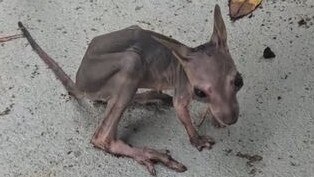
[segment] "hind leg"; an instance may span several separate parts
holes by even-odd
[[[136,93],[134,97],[133,98],[132,102],[137,103],[143,105],[148,105],[155,104],[169,106],[173,106],[173,101],[172,103],[173,97],[160,91],[152,90],[149,91],[147,91],[140,93]],[[96,105],[102,105],[107,104],[107,102],[102,100],[95,100],[94,103]]]
[[[155,104],[155,103],[168,106],[172,106],[174,104],[172,103],[173,97],[167,94],[160,92],[162,91],[150,90],[150,91],[142,92],[143,93],[138,93],[135,95],[133,100],[137,103],[142,104],[146,104],[144,105],[151,104]]]
[[[143,148],[133,147],[122,141],[117,136],[118,123],[119,123],[123,113],[126,108],[132,100],[137,90],[140,79],[143,74],[141,67],[141,62],[137,55],[137,57],[125,59],[129,61],[128,62],[127,67],[122,67],[120,71],[113,76],[107,84],[112,84],[111,93],[107,105],[104,119],[95,132],[92,138],[91,142],[94,146],[107,152],[111,154],[129,157],[133,159],[142,165],[146,166],[146,167],[152,175],[156,174],[154,167],[155,162],[160,162],[169,168],[177,171],[182,172],[186,170],[186,167],[182,164],[173,159],[168,153],[159,152],[153,149],[147,148]],[[130,55],[126,56],[130,58]]]

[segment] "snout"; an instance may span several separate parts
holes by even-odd
[[[216,120],[220,123],[225,126],[228,126],[236,123],[238,119],[238,114],[234,112],[235,113],[213,113]]]
[[[215,109],[213,106],[210,106],[210,108],[214,118],[221,124],[225,126],[228,126],[236,123],[238,119],[239,115],[239,108],[237,104],[234,105],[230,107],[218,108]]]
[[[228,115],[223,118],[222,118],[224,123],[228,125],[231,125],[236,123],[238,119],[238,114],[235,113],[231,113],[233,114]]]

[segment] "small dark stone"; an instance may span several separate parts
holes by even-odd
[[[281,100],[282,98],[283,97],[279,96],[278,95],[277,100]]]
[[[276,56],[272,50],[268,47],[266,47],[263,53],[263,57],[266,59],[268,59],[276,57]]]
[[[137,11],[143,8],[143,6],[136,6],[135,9],[135,11]]]
[[[298,21],[298,25],[301,26],[306,25],[308,23],[303,19],[302,19]]]
[[[298,166],[300,165],[294,162],[290,162],[290,165],[293,166]]]

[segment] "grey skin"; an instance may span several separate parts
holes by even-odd
[[[104,118],[92,137],[91,142],[94,146],[111,154],[129,157],[146,167],[152,175],[156,174],[154,164],[159,161],[169,168],[179,172],[184,172],[187,168],[181,163],[173,159],[169,154],[145,147],[144,148],[134,147],[124,142],[117,137],[117,127],[123,113],[132,100],[143,102],[155,99],[166,101],[171,97],[160,91],[168,89],[174,89],[173,104],[178,117],[186,129],[190,142],[200,151],[204,148],[210,149],[214,143],[213,139],[207,136],[200,136],[192,122],[188,108],[190,101],[194,99],[207,103],[216,121],[223,126],[234,124],[238,120],[239,109],[236,94],[243,84],[241,77],[228,50],[226,29],[219,6],[216,4],[214,14],[214,28],[212,36],[209,42],[194,48],[189,47],[175,40],[160,34],[134,26],[96,37],[92,40],[78,70],[75,84],[71,79],[58,65],[53,59],[48,56],[33,39],[20,21],[19,26],[33,48],[61,81],[69,93],[78,99],[87,97],[93,100],[107,101],[107,105]],[[147,88],[153,90],[143,93],[137,93],[138,88]]]

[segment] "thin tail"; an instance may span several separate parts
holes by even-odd
[[[33,49],[39,56],[48,66],[54,73],[58,80],[59,79],[60,80],[68,92],[72,95],[77,98],[79,98],[80,92],[75,85],[75,84],[73,81],[63,70],[54,59],[53,59],[37,44],[28,31],[21,22],[18,22],[18,25],[21,30]]]

